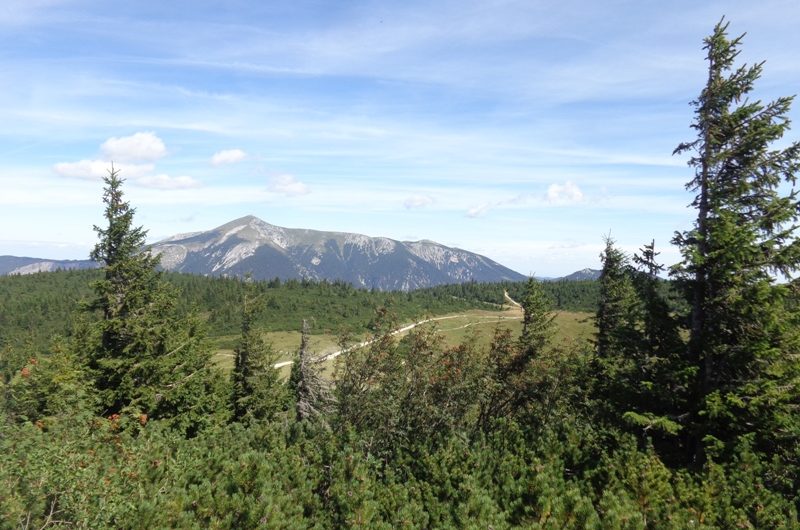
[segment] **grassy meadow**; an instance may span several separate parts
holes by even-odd
[[[439,316],[421,325],[433,327],[443,338],[444,343],[448,346],[457,346],[473,336],[481,349],[486,349],[491,342],[496,329],[509,329],[515,337],[521,333],[522,323],[522,311],[517,307],[505,306],[503,311],[472,310]],[[568,348],[586,344],[591,340],[595,331],[592,313],[572,311],[555,311],[553,345]],[[288,361],[292,359],[300,344],[300,331],[266,331],[262,334],[274,351],[276,363]],[[226,370],[232,370],[235,356],[234,349],[238,337],[234,335],[227,335],[213,339],[216,345],[213,359],[218,365]],[[318,357],[340,350],[338,343],[340,337],[327,333],[310,335],[310,350]],[[324,362],[324,373],[331,373],[335,365],[336,358]],[[367,334],[353,338],[360,341],[369,339]],[[281,369],[284,376],[289,374],[289,366]],[[407,330],[397,334],[398,339],[411,331]],[[414,322],[402,322],[399,327],[403,328]]]

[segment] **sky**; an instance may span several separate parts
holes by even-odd
[[[211,1],[1,0],[0,19],[0,254],[58,259],[85,259],[97,239],[92,227],[103,223],[102,179],[113,163],[122,176],[126,195],[152,242],[177,233],[207,230],[249,214],[279,226],[360,233],[402,240],[428,239],[480,253],[524,274],[558,276],[586,267],[598,268],[604,237],[610,234],[629,254],[654,239],[667,266],[680,260],[669,242],[675,231],[690,228],[694,214],[684,184],[693,177],[685,155],[671,155],[678,143],[693,139],[691,102],[700,93],[706,77],[702,40],[724,14],[733,36],[746,32],[740,60],[749,63],[767,60],[753,98],[767,100],[800,92],[800,4],[795,0],[727,1],[470,1]]]

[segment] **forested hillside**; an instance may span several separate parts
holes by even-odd
[[[800,245],[794,235],[800,202],[786,187],[800,166],[800,144],[774,149],[788,127],[789,97],[766,103],[747,101],[762,65],[736,67],[739,39],[729,39],[722,22],[706,40],[709,82],[694,104],[696,139],[677,147],[692,154],[695,224],[674,237],[683,259],[670,269],[671,284],[659,279],[667,272],[652,241],[630,257],[607,237],[598,283],[453,286],[397,296],[364,318],[380,294],[357,291],[343,285],[268,284],[164,275],[151,255],[140,252],[146,233],[136,225],[116,170],[106,178],[104,223],[91,257],[104,265],[97,274],[67,273],[3,280],[7,295],[23,298],[26,285],[40,298],[41,325],[61,331],[50,315],[57,303],[45,296],[46,284],[85,301],[65,331],[44,350],[33,342],[3,346],[0,400],[0,528],[364,528],[715,529],[800,527],[800,300]],[[507,288],[523,307],[521,334],[498,330],[487,348],[470,336],[458,346],[446,346],[433,327],[420,326],[401,338],[394,333],[405,314],[468,307],[476,300],[497,304]],[[339,356],[333,377],[324,376],[308,337],[311,317],[330,326],[349,318],[369,328],[372,340]],[[595,296],[595,340],[565,345],[553,341],[554,302],[585,304]],[[303,326],[289,378],[281,379],[260,330],[262,326]],[[222,372],[212,363],[205,323],[225,329],[236,321],[239,329],[232,372]],[[320,312],[293,323],[308,306]],[[231,315],[213,317],[224,306]]]
[[[504,301],[503,292],[507,291],[515,299],[521,297],[524,290],[524,282],[506,283],[473,283],[449,285],[413,291],[407,293],[374,291],[355,288],[344,282],[282,281],[275,279],[263,282],[252,282],[253,288],[263,300],[264,306],[255,323],[262,331],[284,331],[297,330],[303,318],[312,321],[314,332],[367,331],[378,307],[389,306],[398,319],[404,321],[472,309],[496,310]],[[0,277],[0,342],[19,344],[27,342],[43,349],[55,334],[66,335],[72,332],[81,303],[91,299],[91,284],[102,277],[102,272],[94,270],[71,270],[20,276]],[[209,337],[225,336],[238,333],[241,322],[240,304],[247,285],[239,279],[217,278],[165,272],[164,279],[176,289],[176,302],[179,313],[185,315],[195,312],[204,320]],[[541,285],[556,309],[570,311],[593,311],[597,304],[599,289],[597,281],[577,282],[548,282]]]

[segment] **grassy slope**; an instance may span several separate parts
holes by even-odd
[[[445,343],[450,346],[456,346],[474,334],[480,347],[489,346],[496,328],[509,329],[515,337],[521,333],[521,313],[518,309],[506,307],[502,312],[495,311],[473,310],[442,315],[436,321],[423,325],[435,327],[444,338]],[[589,344],[595,331],[592,313],[561,311],[556,313],[553,345],[565,347],[579,347]],[[264,337],[272,346],[276,354],[276,362],[291,360],[300,343],[300,332],[264,332]],[[311,350],[316,355],[323,355],[339,350],[337,336],[330,334],[319,334],[311,336]],[[214,359],[217,364],[227,370],[231,369],[233,365],[234,353],[232,348],[216,348]],[[325,372],[331,372],[336,361],[332,360],[325,363]],[[235,335],[222,338],[227,342],[235,342]],[[359,337],[362,341],[368,337],[364,334]],[[289,369],[284,367],[283,371],[288,376]],[[400,324],[406,326],[411,321]]]

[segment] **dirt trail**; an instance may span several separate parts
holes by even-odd
[[[507,291],[508,290],[504,290],[504,299],[510,304],[518,308],[522,308],[522,305],[517,302],[510,297]]]
[[[391,332],[391,335],[395,335],[409,331],[418,326],[431,322],[451,319],[469,317],[468,313],[458,314],[432,318],[421,320],[397,329]],[[319,362],[327,361],[354,350],[368,346],[378,339],[370,339],[359,343],[344,349],[323,355],[318,358]],[[452,329],[461,329],[479,324],[494,323],[498,323],[510,319],[518,319],[522,317],[516,315],[498,319],[490,320],[483,322],[472,322]],[[293,364],[293,361],[283,361],[275,364],[274,368],[278,369]],[[510,302],[515,302],[509,298]],[[486,317],[490,319],[495,317]]]
[[[370,345],[378,339],[371,339],[359,343],[344,349],[340,350],[320,356],[317,360],[321,362],[327,361],[335,358],[343,354]],[[431,322],[463,317],[467,314],[459,314],[457,315],[450,315],[441,317],[437,317],[421,320],[397,329],[389,334],[394,335],[408,331],[420,325]],[[274,368],[278,369],[293,364],[293,361],[283,361],[275,364]]]
[[[457,318],[468,317],[467,313],[437,317],[421,320],[392,331],[390,335],[395,335],[406,332],[418,326],[431,322]],[[368,346],[378,339],[372,339],[361,342],[350,347],[320,356],[317,360],[321,362],[327,361],[354,350]],[[515,309],[522,309],[522,306],[508,295],[508,292],[504,290],[504,299]],[[293,364],[293,360],[279,362],[273,365],[276,370]],[[460,329],[479,324],[477,322],[464,325],[454,329]],[[504,319],[494,320],[485,323],[500,322]],[[516,315],[507,318],[515,319],[521,317]]]

